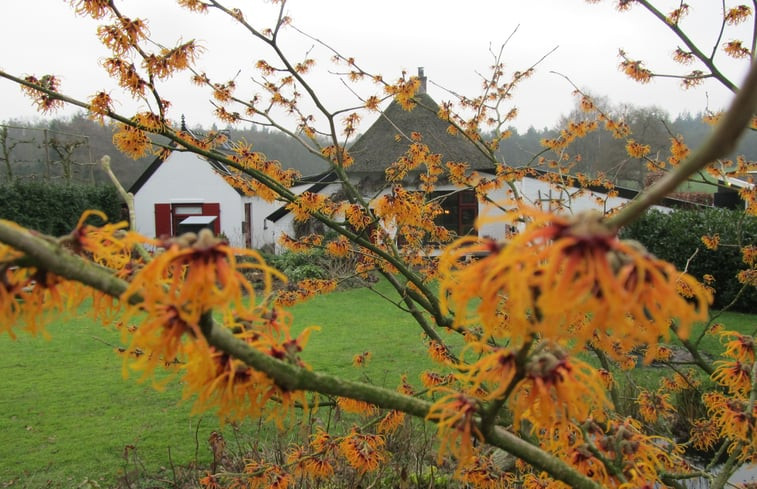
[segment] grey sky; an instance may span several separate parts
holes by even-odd
[[[478,72],[485,74],[492,60],[488,47],[498,48],[517,26],[518,30],[505,49],[504,59],[509,72],[525,69],[555,47],[559,49],[538,65],[536,74],[515,93],[513,104],[519,108],[517,128],[552,126],[573,107],[572,87],[564,78],[549,72],[558,71],[592,94],[609,97],[615,103],[661,106],[672,114],[722,108],[732,96],[715,82],[684,92],[676,79],[657,79],[644,86],[630,80],[618,70],[618,48],[624,48],[631,57],[644,59],[652,70],[664,72],[687,70],[671,62],[671,52],[680,44],[667,28],[638,6],[623,14],[616,11],[612,0],[590,5],[583,0],[469,0],[465,2],[446,0],[384,0],[380,1],[330,0],[291,0],[286,9],[296,25],[344,54],[355,57],[361,66],[392,81],[404,68],[413,74],[422,65],[430,81],[429,92],[438,102],[451,97],[437,85],[473,96],[481,86]],[[83,100],[98,90],[107,89],[122,104],[115,108],[127,112],[134,107],[126,95],[119,94],[97,63],[107,52],[95,38],[96,22],[75,16],[67,1],[53,0],[1,1],[0,8],[0,41],[4,47],[0,59],[2,69],[18,75],[51,73],[61,76],[63,91]],[[252,94],[247,81],[255,73],[250,66],[268,54],[228,19],[215,13],[203,17],[180,10],[172,0],[128,0],[120,7],[126,15],[149,18],[152,38],[172,47],[179,37],[199,40],[207,49],[197,65],[217,81],[226,81],[243,69],[237,79],[238,95]],[[161,93],[175,104],[170,116],[177,118],[183,112],[190,123],[208,125],[214,121],[208,93],[189,84],[186,74],[171,81]],[[710,0],[691,0],[692,15],[683,24],[706,51],[710,51],[719,27],[720,3]],[[11,83],[0,79],[0,120],[36,116],[29,100]],[[313,80],[332,108],[354,105],[349,94],[336,79],[316,76]],[[240,6],[256,26],[268,25],[272,8],[268,2],[247,1],[229,1],[230,6]],[[291,31],[284,43],[296,59],[313,45]],[[720,55],[727,72],[738,84],[746,70],[746,62],[734,62]],[[751,34],[745,25],[726,32],[723,42]],[[321,71],[332,68],[326,52],[314,50]],[[665,13],[679,4],[678,0],[657,2]]]

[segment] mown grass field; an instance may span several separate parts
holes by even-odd
[[[70,319],[57,321],[48,327],[52,340],[20,334],[15,342],[5,335],[0,340],[0,488],[40,488],[99,487],[145,487],[140,485],[127,485],[125,481],[138,479],[140,474],[150,473],[153,481],[162,479],[171,488],[175,470],[195,462],[206,467],[211,457],[207,439],[212,431],[221,429],[218,420],[210,413],[190,417],[191,403],[181,401],[181,386],[169,384],[164,392],[155,391],[150,385],[122,379],[122,360],[113,350],[121,338],[118,331],[94,323],[82,309]],[[319,297],[293,308],[295,334],[306,326],[316,325],[322,328],[311,336],[303,358],[315,368],[350,378],[370,377],[373,382],[395,388],[402,374],[407,373],[411,382],[418,384],[418,373],[431,366],[419,328],[408,315],[368,289],[355,289]],[[730,327],[751,331],[755,326],[755,316],[728,313],[720,320]],[[373,353],[367,368],[357,370],[352,365],[353,355],[368,350]],[[719,348],[717,340],[709,340],[706,349]],[[386,284],[378,284],[384,294],[392,296]]]
[[[68,319],[57,321],[46,329],[53,338],[49,340],[20,333],[15,341],[3,334],[0,341],[0,487],[57,488],[75,487],[88,479],[108,488],[125,477],[136,478],[141,470],[163,473],[167,482],[173,478],[171,464],[177,467],[196,461],[201,465],[209,462],[208,436],[220,426],[214,415],[190,416],[191,403],[181,401],[181,387],[170,383],[162,393],[147,383],[140,384],[133,378],[122,380],[122,360],[114,351],[120,340],[119,331],[94,323],[83,308]],[[356,378],[367,375],[374,382],[392,387],[398,384],[402,373],[417,373],[429,366],[418,326],[405,314],[371,291],[360,289],[330,294],[293,308],[295,334],[306,326],[319,325],[321,330],[312,333],[304,358],[315,367],[331,373]],[[358,370],[352,367],[353,356],[366,350],[372,351],[373,357],[367,368]],[[388,288],[380,287],[388,295]],[[135,460],[144,462],[143,468]]]

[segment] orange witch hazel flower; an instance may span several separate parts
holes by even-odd
[[[590,418],[604,419],[604,409],[610,407],[610,401],[606,398],[603,380],[595,369],[574,357],[569,356],[557,345],[542,342],[526,363],[526,377],[516,386],[509,403],[517,427],[523,418],[530,420],[534,428],[551,426],[562,420],[577,419],[582,420]]]
[[[545,339],[564,340],[568,331],[577,348],[591,339],[597,329],[625,344],[657,344],[660,337],[668,338],[671,320],[677,320],[680,332],[686,335],[692,322],[706,319],[708,304],[712,301],[709,292],[691,276],[677,271],[674,266],[651,255],[637,242],[622,240],[603,223],[601,214],[591,212],[570,216],[559,216],[531,208],[520,208],[489,220],[516,223],[527,219],[526,229],[505,242],[473,236],[462,237],[451,245],[440,258],[441,295],[444,308],[453,309],[457,327],[480,323],[490,337],[508,335],[516,347],[536,335]],[[677,292],[682,283],[692,293],[690,298],[681,297]],[[502,311],[507,313],[509,329],[500,328]],[[466,256],[485,254],[480,260],[468,261]]]
[[[359,414],[366,416],[374,416],[379,410],[373,405],[363,401],[342,397],[337,397],[337,405],[343,410],[347,412]]]
[[[739,395],[744,396],[752,389],[751,375],[753,363],[744,363],[738,360],[719,360],[713,364],[717,367],[711,376],[712,380],[728,388],[729,392]]]
[[[720,333],[721,339],[724,343],[726,350],[724,355],[728,357],[733,358],[742,362],[748,362],[750,363],[755,361],[755,337],[741,334],[735,331],[722,331]]]
[[[168,248],[135,273],[129,287],[122,296],[124,304],[133,296],[141,297],[141,302],[129,307],[125,320],[146,313],[145,318],[131,336],[127,362],[132,369],[141,371],[145,379],[158,367],[180,364],[188,394],[198,393],[198,407],[219,407],[221,412],[232,417],[243,416],[246,412],[259,413],[269,398],[277,397],[283,410],[296,399],[300,402],[301,393],[282,392],[269,378],[250,369],[240,361],[230,359],[212,348],[204,339],[202,324],[215,309],[222,314],[219,322],[229,326],[235,335],[255,348],[275,358],[303,366],[297,356],[304,346],[311,327],[295,339],[289,337],[289,316],[280,310],[256,304],[253,286],[242,273],[246,268],[262,271],[265,297],[270,291],[274,277],[284,278],[266,264],[255,250],[232,248],[205,229],[198,236],[191,233],[163,242],[157,242]],[[245,256],[248,261],[238,262],[238,255]],[[249,404],[247,409],[239,402]]]
[[[213,236],[210,230],[204,229],[197,235],[191,233],[157,244],[167,247],[166,251],[156,256],[137,273],[122,297],[127,298],[137,293],[145,299],[134,309],[150,311],[154,307],[161,309],[171,303],[181,310],[182,319],[189,324],[199,324],[201,315],[217,307],[221,308],[227,316],[224,322],[229,323],[232,316],[237,319],[254,319],[258,316],[253,302],[243,300],[245,293],[251,297],[255,295],[252,285],[243,274],[243,270],[252,269],[262,271],[266,290],[270,290],[274,278],[286,281],[282,274],[265,264],[261,256],[254,250],[232,248],[222,240]],[[238,256],[248,257],[249,261],[240,262]]]
[[[354,427],[339,445],[341,452],[345,457],[351,466],[358,470],[361,473],[370,472],[377,469],[387,456],[383,449],[385,442],[384,436],[362,432]]]
[[[45,326],[57,317],[75,312],[81,301],[91,293],[88,288],[76,282],[67,280],[44,269],[20,266],[18,260],[22,259],[25,254],[0,242],[0,335],[5,332],[12,338],[16,338],[13,328],[22,324],[25,331],[33,335],[41,334],[47,338]],[[14,222],[0,220],[4,225],[13,227],[22,232],[31,233]]]
[[[644,420],[651,423],[656,421],[660,418],[671,418],[675,411],[675,407],[670,402],[670,394],[659,391],[653,392],[646,390],[642,390],[636,400],[641,415]]]
[[[444,453],[448,451],[462,463],[466,463],[474,455],[474,436],[480,441],[484,439],[476,424],[475,418],[479,403],[473,398],[452,389],[443,387],[436,390],[449,392],[434,403],[425,419],[437,421],[438,436],[441,441],[441,445],[439,449],[439,458],[443,457]]]
[[[96,210],[88,210],[83,213],[79,220],[75,229],[68,237],[68,244],[76,253],[90,257],[94,262],[117,271],[120,276],[129,272],[129,264],[132,260],[132,250],[137,243],[145,241],[145,239],[137,234],[125,231],[129,224],[124,221],[116,223],[107,223],[107,217],[103,212]],[[101,226],[94,226],[86,223],[89,217],[97,217],[106,223]]]
[[[718,434],[740,443],[733,443],[728,450],[740,450],[739,459],[746,460],[757,455],[757,439],[754,435],[754,431],[757,427],[757,404],[751,403],[743,399],[730,398],[719,392],[708,392],[702,398],[704,403],[708,410],[709,419],[717,428]]]
[[[305,447],[296,445],[287,452],[287,464],[293,468],[294,475],[300,477],[306,477],[313,481],[325,480],[334,474],[333,459],[325,453],[309,454]]]
[[[44,327],[56,318],[76,310],[87,293],[85,287],[75,282],[66,280],[45,270],[32,268],[22,268],[7,264],[4,259],[9,248],[0,245],[0,335],[4,332],[14,339],[16,338],[13,328],[18,324],[22,324],[25,331],[33,335],[41,334],[45,337],[49,337]]]
[[[514,487],[515,478],[512,474],[502,471],[494,460],[492,456],[483,456],[479,455],[472,458],[470,462],[461,467],[457,476],[462,482],[466,483],[470,487],[478,489],[498,489],[508,487]]]
[[[195,397],[193,412],[198,412],[216,409],[221,419],[240,420],[247,417],[254,418],[265,416],[273,420],[281,429],[293,413],[295,405],[308,409],[308,402],[304,391],[288,390],[279,386],[267,375],[250,367],[242,361],[207,345],[204,341],[188,342],[183,348],[185,352],[185,362],[180,368],[183,374],[184,398]],[[291,362],[303,367],[308,368],[296,355],[306,345],[309,329],[295,339],[288,338],[281,342],[277,341],[272,335],[265,334],[264,328],[253,326],[248,330],[234,334],[240,339],[278,359]]]

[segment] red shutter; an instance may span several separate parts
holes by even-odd
[[[154,205],[155,209],[155,237],[167,236],[172,236],[171,227],[171,206],[167,203],[157,203]]]
[[[202,203],[202,214],[206,216],[216,216],[217,218],[214,222],[214,232],[219,235],[221,231],[220,212],[220,203]]]

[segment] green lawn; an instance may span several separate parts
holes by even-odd
[[[0,487],[51,488],[78,487],[86,478],[109,488],[125,476],[132,480],[143,470],[167,482],[159,487],[169,487],[173,476],[171,462],[178,468],[192,463],[196,456],[201,466],[210,460],[207,438],[212,431],[220,429],[217,419],[211,414],[191,418],[189,404],[180,402],[180,387],[170,384],[164,393],[131,379],[124,382],[121,373],[121,359],[113,352],[120,339],[118,332],[93,323],[84,310],[76,318],[56,322],[47,329],[53,337],[50,341],[21,334],[15,342],[5,335],[0,338]],[[322,329],[313,333],[302,357],[316,369],[356,379],[366,375],[375,383],[395,388],[403,373],[408,373],[411,382],[418,385],[418,373],[431,366],[418,325],[405,313],[368,289],[357,289],[319,297],[293,308],[295,333],[306,326],[317,325]],[[755,327],[755,315],[726,314],[720,320],[728,326],[751,332]],[[353,355],[368,350],[372,352],[372,360],[364,370],[352,367]],[[711,339],[704,349],[720,347],[717,340]],[[385,294],[391,294],[388,286],[382,283],[377,286]],[[444,337],[460,345],[460,337]],[[134,454],[144,463],[144,469],[135,461]],[[252,424],[243,428],[249,431],[258,429]],[[227,440],[233,437],[226,426]]]
[[[189,418],[189,405],[176,405],[180,395],[177,386],[160,393],[148,385],[122,380],[121,361],[110,345],[118,343],[119,333],[94,324],[87,315],[54,324],[48,328],[53,337],[50,341],[21,334],[15,342],[4,336],[0,338],[0,368],[2,372],[0,404],[0,485],[15,487],[14,480],[22,487],[73,487],[86,479],[111,482],[126,469],[126,474],[136,468],[132,463],[127,466],[124,451],[129,445],[137,448],[135,454],[149,461],[162,461],[148,464],[150,470],[157,470],[159,465],[168,465],[168,449],[175,461],[186,464],[194,458],[196,425],[202,421],[199,434],[203,458],[207,459],[204,440],[218,424],[214,417]]]
[[[172,480],[170,460],[178,467],[194,462],[196,450],[200,464],[206,464],[211,456],[206,442],[211,432],[220,428],[213,414],[190,417],[191,404],[181,401],[180,386],[169,385],[164,392],[158,392],[149,385],[122,379],[122,362],[114,350],[120,339],[117,331],[94,324],[83,309],[75,318],[56,322],[47,329],[52,337],[50,341],[20,333],[15,341],[3,334],[0,341],[0,487],[75,487],[87,478],[108,487],[125,475],[133,479],[142,468],[134,462],[134,455],[144,462],[147,472],[161,472],[166,480]],[[419,328],[408,316],[371,291],[362,289],[331,294],[294,307],[295,333],[305,326],[320,325],[321,330],[312,334],[304,358],[315,368],[357,379],[367,374],[373,382],[393,388],[398,385],[401,374],[410,371],[415,382],[420,371],[429,366]],[[368,350],[372,351],[373,358],[366,369],[352,368],[353,355]],[[390,292],[387,286],[379,285],[384,294]],[[128,450],[129,464],[123,455],[128,446]]]
[[[296,330],[309,325],[317,325],[322,328],[311,335],[309,345],[302,357],[314,367],[327,373],[341,375],[355,379],[368,375],[373,383],[392,388],[398,386],[402,373],[411,374],[409,380],[419,385],[417,374],[433,365],[426,353],[426,344],[421,339],[421,328],[407,313],[392,305],[375,293],[365,289],[354,289],[315,298],[292,308]],[[372,358],[365,369],[356,369],[351,366],[354,355],[371,350]],[[388,285],[381,281],[376,287],[383,295],[394,296]],[[461,338],[452,334],[448,335],[442,333],[444,340],[455,344],[462,344]]]

